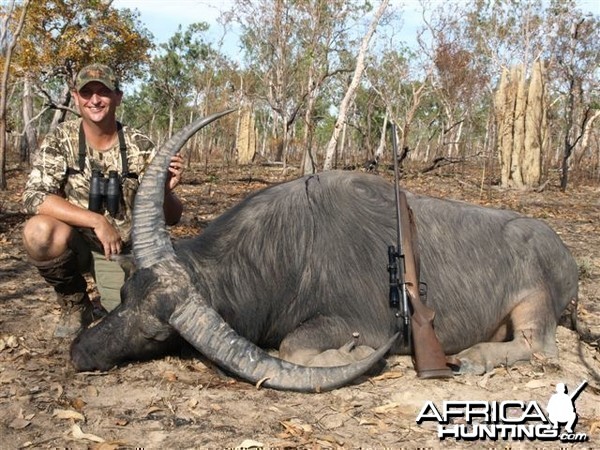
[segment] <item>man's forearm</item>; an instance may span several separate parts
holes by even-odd
[[[95,229],[101,221],[105,218],[101,215],[89,210],[84,209],[73,204],[58,195],[50,194],[44,200],[38,209],[38,214],[42,214],[50,216],[74,227],[85,228]]]
[[[170,190],[165,190],[164,203],[163,212],[164,210],[165,221],[167,225],[174,225],[178,223],[182,215],[183,210],[183,206],[179,198]]]

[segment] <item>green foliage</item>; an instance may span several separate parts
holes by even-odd
[[[61,76],[69,82],[80,68],[92,62],[104,63],[113,67],[124,81],[135,79],[140,73],[140,66],[147,60],[151,46],[151,34],[139,23],[138,14],[127,9],[117,10],[108,3],[98,0],[52,0],[42,2],[34,1],[29,8],[25,27],[23,33],[24,38],[20,40],[13,68],[16,75],[37,74],[43,83],[56,76]]]
[[[158,142],[196,117],[230,105],[253,105],[260,148],[264,148],[268,159],[281,143],[297,150],[311,145],[318,152],[330,139],[337,109],[354,68],[357,48],[374,5],[364,0],[236,0],[222,21],[236,24],[242,45],[237,64],[225,56],[210,40],[209,24],[198,23],[177,31],[168,41],[154,48],[151,35],[139,21],[138,14],[126,9],[116,10],[110,2],[99,0],[34,0],[11,70],[11,123],[20,129],[20,77],[30,76],[54,99],[80,66],[96,60],[115,66],[125,81],[126,95],[121,111],[122,120],[151,133]],[[378,30],[364,79],[348,116],[344,152],[368,156],[378,145],[386,112],[401,128],[407,145],[423,158],[447,155],[453,145],[462,154],[493,148],[493,93],[503,67],[522,62],[528,71],[536,57],[544,60],[549,77],[547,94],[553,107],[548,113],[551,142],[562,143],[568,130],[573,142],[581,132],[581,119],[588,108],[598,108],[600,17],[581,13],[574,0],[475,0],[471,2],[453,0],[446,2],[423,3],[425,21],[417,36],[400,36],[402,11],[392,10]],[[598,138],[589,140],[590,154],[598,154]],[[38,128],[43,133],[50,116],[47,112]],[[38,95],[33,106],[37,112],[45,105]],[[547,155],[546,167],[553,165],[552,155]],[[574,42],[571,31],[576,24],[578,33]]]
[[[355,45],[360,35],[351,30],[372,8],[369,2],[334,0],[299,0],[295,1],[277,0],[260,0],[256,1],[238,0],[230,14],[241,28],[241,39],[247,68],[261,78],[252,93],[252,100],[257,107],[264,109],[274,116],[271,121],[272,131],[283,143],[283,153],[291,136],[306,128],[317,131],[312,123],[297,124],[298,117],[313,117],[318,97],[332,105],[345,89],[346,74],[353,71]]]
[[[224,104],[235,77],[234,65],[207,40],[208,24],[202,22],[193,24],[183,30],[181,25],[175,34],[165,43],[161,44],[149,64],[149,70],[143,81],[126,100],[124,107],[124,120],[150,132],[155,133],[156,140],[160,141],[167,135],[187,124],[191,118],[207,112],[215,112],[219,101]]]

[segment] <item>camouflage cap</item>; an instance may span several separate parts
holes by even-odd
[[[113,91],[119,90],[119,82],[113,70],[108,66],[100,64],[91,64],[81,69],[76,77],[75,86],[76,90],[78,91],[89,82],[96,81],[101,83]]]

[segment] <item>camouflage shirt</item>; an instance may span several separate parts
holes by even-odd
[[[88,146],[83,173],[79,169],[79,132],[81,120],[77,119],[63,123],[47,136],[33,159],[33,167],[28,179],[23,196],[25,211],[35,215],[48,194],[55,194],[82,208],[87,209],[92,170],[99,169],[107,178],[109,170],[117,170],[121,175],[122,169],[121,155],[118,141],[110,150],[99,152]],[[114,218],[106,211],[104,211],[105,218],[119,231],[123,244],[129,244],[131,235],[133,202],[141,179],[155,152],[154,144],[145,136],[138,131],[124,126],[123,129],[127,151],[128,172],[135,175],[122,178],[122,195],[119,212]],[[98,240],[91,229],[80,230],[88,240],[101,248]]]

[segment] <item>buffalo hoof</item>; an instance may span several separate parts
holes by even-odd
[[[322,352],[306,349],[299,349],[286,355],[285,359],[291,362],[302,365],[312,367],[330,367],[341,366],[351,364],[366,358],[372,354],[375,350],[371,347],[363,345],[357,345],[358,335],[338,349],[329,349]],[[378,371],[382,370],[379,367]]]
[[[492,370],[494,366],[493,362],[488,359],[478,346],[474,346],[459,353],[456,357],[460,362],[460,365],[456,369],[456,373],[461,374],[468,374],[481,375]]]
[[[484,365],[479,362],[475,362],[470,360],[466,358],[459,357],[460,361],[460,366],[456,368],[455,373],[460,374],[467,374],[482,375],[487,372]]]

